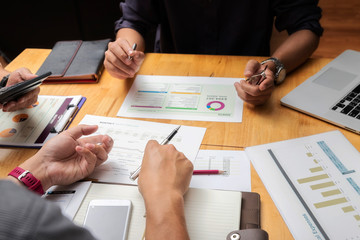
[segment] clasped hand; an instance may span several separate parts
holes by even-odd
[[[25,108],[36,102],[40,91],[40,87],[37,87],[37,88],[27,93],[26,94],[15,101],[13,101],[9,102],[4,105],[0,105],[0,109],[3,109],[4,112],[10,112]],[[37,76],[33,74],[32,74],[29,69],[25,68],[19,68],[10,74],[6,87],[8,87],[13,85],[17,83],[32,79],[33,78]]]
[[[260,105],[265,103],[270,97],[274,89],[275,89],[274,84],[274,72],[268,67],[265,72],[266,78],[258,85],[253,85],[243,80],[234,84],[236,90],[239,97],[246,102],[255,105]],[[244,74],[246,78],[248,78],[255,74],[257,74],[261,72],[265,66],[262,65],[258,62],[254,60],[250,60],[247,64]]]

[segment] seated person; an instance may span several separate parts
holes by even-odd
[[[4,87],[8,87],[20,82],[32,79],[33,78],[37,76],[33,74],[32,74],[29,69],[25,68],[20,68],[12,72],[11,73],[5,70],[0,63],[0,77],[1,81],[0,84],[0,88]],[[38,95],[40,91],[40,87],[39,87],[29,92],[15,101],[13,101],[9,102],[4,105],[0,104],[0,108],[4,112],[10,112],[25,108],[36,102],[37,100]]]
[[[321,9],[317,6],[318,1],[301,0],[287,1],[276,0],[272,1],[255,1],[251,0],[241,1],[236,0],[224,1],[199,1],[195,0],[183,1],[161,0],[157,1],[145,0],[127,0],[120,4],[123,15],[116,23],[115,31],[117,31],[116,41],[109,44],[108,50],[105,54],[104,64],[106,68],[113,77],[124,79],[131,77],[138,71],[144,59],[145,37],[148,31],[159,26],[159,42],[160,46],[156,51],[164,53],[237,55],[250,56],[270,56],[270,41],[274,19],[276,28],[280,31],[287,30],[290,36],[278,47],[270,59],[262,64],[254,60],[250,61],[243,72],[246,78],[261,71],[267,64],[266,78],[260,85],[253,85],[243,81],[234,85],[240,98],[247,102],[257,105],[265,103],[271,95],[275,85],[281,83],[284,79],[284,70],[279,77],[278,73],[282,67],[290,72],[304,62],[316,49],[323,31],[320,25]],[[135,52],[131,47],[136,42],[138,47]]]
[[[106,161],[113,144],[112,137],[101,135],[79,138],[94,133],[98,128],[93,125],[80,125],[63,132],[46,143],[35,155],[18,166],[6,179],[0,180],[0,239],[95,239],[89,231],[76,225],[66,217],[61,214],[60,208],[53,203],[39,197],[52,185],[67,185],[84,178],[93,172],[94,168]],[[170,234],[172,239],[189,239],[186,228],[184,213],[184,201],[183,196],[188,189],[193,169],[192,163],[181,153],[176,150],[173,145],[161,145],[152,140],[147,144],[139,177],[139,190],[144,198],[147,217],[146,222],[146,239],[167,239]],[[26,178],[33,176],[34,182],[25,184],[14,177],[14,173],[21,174],[24,170],[28,170]],[[163,181],[165,177],[167,181]]]

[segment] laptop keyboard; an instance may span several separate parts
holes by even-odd
[[[336,104],[332,107],[332,110],[342,113],[357,119],[360,119],[360,84],[356,87]]]

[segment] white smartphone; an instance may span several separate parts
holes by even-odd
[[[97,239],[106,240],[111,240],[115,239],[119,240],[123,240],[127,239],[127,233],[129,225],[130,220],[131,206],[131,200],[116,200],[97,199],[95,200],[91,200],[88,207],[84,223],[84,227],[86,227]]]

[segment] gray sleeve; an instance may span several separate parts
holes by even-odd
[[[87,239],[95,239],[88,230],[85,229],[76,225],[69,219],[62,215],[60,208],[54,204],[43,199],[28,190],[9,181],[1,180],[0,183],[0,239],[14,239],[12,240],[24,239],[28,240],[35,239],[43,240],[48,239],[80,239],[78,240]]]

